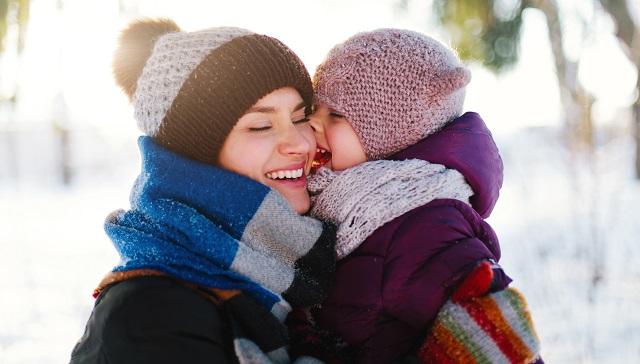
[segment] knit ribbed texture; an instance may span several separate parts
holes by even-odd
[[[468,289],[473,285],[480,287],[488,287],[488,280],[481,277],[491,273],[491,268],[486,268],[490,265],[485,262],[463,284],[463,294],[456,294],[442,307],[430,332],[418,355],[421,362],[429,364],[468,363],[504,364],[531,363],[539,356],[539,340],[535,331],[524,297],[515,289],[509,288],[477,297],[468,297],[474,291]]]
[[[169,33],[160,37],[156,40],[152,53],[146,63],[141,76],[138,80],[136,91],[133,98],[134,116],[140,129],[148,136],[154,136],[157,132],[167,111],[180,91],[184,82],[210,51],[239,36],[253,34],[248,30],[230,27],[222,27],[188,33],[184,32]]]
[[[309,76],[301,61],[286,46],[275,39],[266,36],[255,34],[235,38],[215,49],[205,57],[184,82],[181,89],[167,113],[155,138],[162,145],[176,152],[199,161],[215,165],[220,150],[227,136],[239,118],[257,101],[271,92],[284,87],[291,87],[299,91],[304,101],[310,106],[312,95],[312,91]]]
[[[297,90],[305,102],[310,106],[313,93],[309,74],[301,60],[290,49],[277,39],[257,34],[245,29],[230,27],[220,27],[191,32],[183,32],[176,28],[167,27],[164,34],[158,34],[157,22],[149,20],[138,22],[133,31],[124,31],[114,64],[114,73],[127,76],[115,79],[136,78],[135,73],[127,72],[128,65],[127,58],[136,58],[136,47],[147,34],[153,47],[140,73],[132,99],[134,117],[143,133],[154,138],[163,147],[195,160],[217,166],[219,152],[230,131],[241,116],[261,98],[280,88],[291,87]],[[130,86],[120,84],[125,90]]]
[[[462,66],[456,55],[441,43],[425,35],[413,31],[397,29],[379,29],[374,31],[359,33],[333,48],[316,70],[313,80],[316,99],[346,116],[359,137],[367,156],[371,160],[384,158],[405,148],[434,133],[448,122],[461,114],[465,95],[465,88],[471,77],[468,69]]]

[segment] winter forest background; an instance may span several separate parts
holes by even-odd
[[[330,47],[358,31],[387,27],[403,27],[425,32],[447,43],[456,40],[450,28],[440,26],[430,0],[283,0],[279,1],[111,0],[31,0],[27,27],[18,27],[20,0],[8,1],[6,31],[0,61],[0,364],[67,363],[71,348],[82,333],[93,304],[92,291],[98,280],[118,262],[116,255],[101,227],[105,216],[114,209],[128,207],[128,193],[138,169],[137,130],[127,100],[111,81],[110,62],[118,31],[136,16],[170,16],[187,31],[220,25],[234,25],[275,36],[296,50],[312,72]],[[503,254],[501,262],[529,302],[546,363],[640,363],[640,181],[636,173],[636,150],[632,107],[636,99],[637,68],[620,45],[616,24],[597,0],[529,1],[539,6],[557,3],[563,31],[561,50],[571,65],[565,76],[581,85],[573,110],[588,129],[586,142],[567,121],[567,89],[559,86],[557,46],[552,49],[546,13],[533,7],[522,11],[517,63],[496,75],[478,62],[470,62],[474,76],[468,91],[466,110],[479,112],[493,131],[505,163],[505,182],[495,212],[489,219],[501,239]],[[524,3],[516,0],[468,2],[503,9]],[[626,1],[634,24],[640,23],[640,0]],[[637,36],[631,54],[640,53]]]

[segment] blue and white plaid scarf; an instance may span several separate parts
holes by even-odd
[[[276,191],[249,178],[218,168],[190,160],[160,147],[149,137],[140,137],[139,141],[142,157],[142,172],[135,182],[130,199],[132,209],[115,211],[107,218],[105,229],[121,256],[121,261],[111,276],[120,272],[152,270],[198,286],[202,288],[242,292],[243,307],[249,301],[258,303],[281,323],[292,307],[306,307],[321,302],[332,286],[335,271],[334,228],[319,221],[296,214],[283,197]],[[286,343],[260,344],[261,339],[248,337],[235,342],[237,356],[255,357],[251,351],[259,347],[272,362],[287,362]],[[106,277],[101,286],[110,283]],[[235,331],[236,338],[243,335]],[[242,314],[231,309],[232,314]]]

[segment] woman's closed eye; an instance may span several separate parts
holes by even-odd
[[[270,125],[264,125],[262,126],[257,126],[249,127],[248,130],[252,132],[257,132],[266,131],[270,129],[271,129],[272,126]]]
[[[270,130],[273,126],[269,123],[259,123],[254,125],[247,128],[250,132],[262,132]],[[304,117],[302,118],[291,122],[295,125],[301,125],[308,124],[309,120],[309,118]]]

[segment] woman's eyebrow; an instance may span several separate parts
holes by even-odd
[[[245,114],[254,113],[275,113],[277,108],[268,106],[263,107],[259,106],[255,106],[257,107],[253,107],[249,108]],[[306,103],[303,101],[297,105],[294,109],[294,111],[297,111],[302,109],[306,107]]]
[[[303,101],[301,102],[295,107],[294,111],[298,111],[307,107],[306,103]]]

